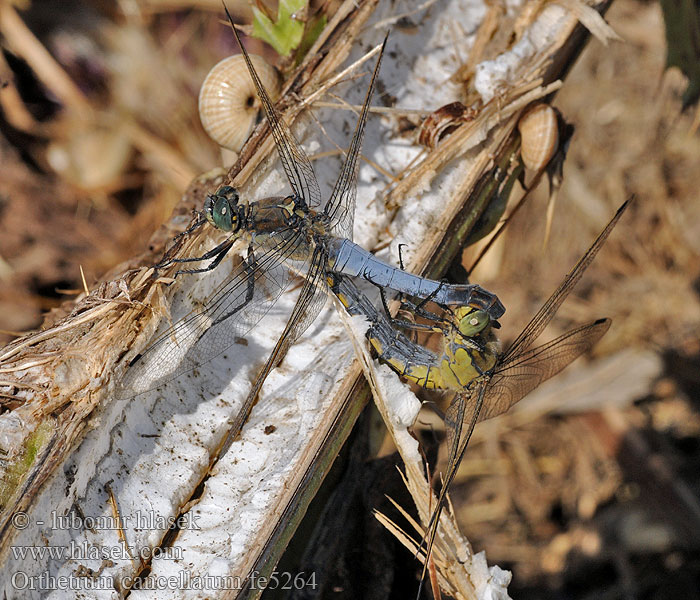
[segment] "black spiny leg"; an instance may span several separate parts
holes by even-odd
[[[403,246],[407,246],[408,245],[404,243],[400,243],[398,244],[399,264],[401,271],[405,271],[405,269],[402,256],[402,248]]]
[[[171,259],[167,262],[158,265],[154,268],[161,268],[170,264],[177,263],[184,263],[204,261],[214,258],[212,262],[205,267],[196,269],[185,269],[179,270],[175,273],[175,277],[181,274],[193,274],[207,272],[212,270],[218,266],[226,255],[235,242],[231,239],[228,239],[223,242],[199,257],[194,257]]]
[[[255,287],[255,274],[257,266],[252,246],[251,244],[248,248],[248,256],[241,262],[244,266],[244,271],[247,278],[247,288],[246,295],[242,302],[214,321],[212,326],[217,324],[227,319],[238,312],[250,303],[253,298]]]
[[[417,304],[407,299],[407,295],[401,292],[398,296],[402,307],[406,306],[415,314],[433,322],[440,323],[445,323],[445,319],[436,314],[424,309],[424,305],[433,300],[446,283],[442,280],[435,290]],[[392,317],[388,309],[384,289],[367,278],[369,282],[375,285],[379,288],[383,306],[388,317],[393,323],[408,329],[435,331],[435,326],[421,325],[409,321],[396,319]],[[402,247],[407,246],[405,243],[398,244],[399,264],[401,270],[405,272],[405,267],[402,254]]]
[[[423,309],[426,304],[434,299],[446,283],[444,280],[439,282],[438,287],[433,292],[423,299],[417,304],[415,304],[407,300],[404,293],[399,294],[401,303],[402,305],[406,304],[417,314],[430,320],[438,321],[442,320],[440,317],[428,311]],[[402,255],[402,247],[407,246],[405,243],[398,244],[399,264],[401,270],[405,272],[405,268]]]
[[[378,288],[379,290],[383,309],[388,319],[394,327],[399,327],[405,329],[417,331],[434,331],[435,327],[393,317],[390,313],[384,287],[372,281],[369,277],[365,276],[365,279],[370,283]],[[436,315],[431,315],[432,320],[437,321],[442,320]],[[410,304],[402,298],[401,301],[402,306],[405,304]],[[426,314],[430,314],[426,310]]]
[[[422,300],[417,304],[410,300],[404,299],[401,303],[408,308],[407,309],[424,318],[434,321],[443,321],[446,319],[435,313],[423,308],[426,303],[432,301],[434,297],[439,291],[441,287],[439,287],[426,298]],[[449,310],[449,308],[441,304],[437,304],[444,310]],[[442,285],[445,282],[441,282]]]
[[[157,269],[166,267],[173,263],[175,260],[169,257],[181,246],[181,240],[195,231],[208,221],[206,219],[201,212],[196,212],[197,218],[193,224],[189,228],[175,236],[173,243],[166,252],[162,261],[153,267]]]

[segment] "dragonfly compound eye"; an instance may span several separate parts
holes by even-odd
[[[464,307],[456,310],[456,316],[458,320],[458,328],[461,334],[467,337],[475,336],[484,330],[490,321],[489,315],[486,311],[474,309],[470,307]]]
[[[236,208],[239,198],[237,190],[230,186],[221,186],[216,193],[207,197],[204,208],[205,215],[210,224],[224,231],[232,231],[238,228],[238,214]]]
[[[238,204],[239,199],[239,195],[237,190],[233,187],[228,185],[224,185],[219,188],[214,195],[215,197],[222,198],[226,198],[230,204],[234,206]]]

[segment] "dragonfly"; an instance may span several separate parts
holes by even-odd
[[[612,320],[603,318],[578,327],[540,346],[532,348],[533,343],[543,331],[597,254],[629,204],[629,200],[621,206],[608,224],[550,297],[506,350],[502,352],[495,331],[501,325],[491,319],[486,311],[474,306],[450,307],[442,306],[444,316],[426,310],[423,306],[404,302],[404,307],[427,319],[428,325],[391,318],[384,300],[384,310],[377,309],[352,281],[341,274],[329,274],[328,284],[350,315],[363,315],[370,324],[366,336],[380,359],[405,378],[427,389],[451,390],[456,392],[445,414],[448,463],[437,503],[428,525],[429,531],[418,549],[426,548],[421,585],[424,580],[441,510],[474,428],[478,422],[502,414],[545,381],[561,371],[578,357],[591,349],[609,329]],[[441,351],[436,353],[413,341],[403,330],[426,329],[440,333],[442,337]]]
[[[477,306],[497,320],[506,310],[495,295],[475,284],[449,284],[413,275],[384,262],[351,241],[355,207],[358,161],[371,100],[387,39],[382,43],[361,111],[340,173],[328,200],[323,202],[317,180],[308,157],[271,101],[226,9],[229,21],[255,86],[284,171],[293,193],[249,202],[241,200],[238,189],[224,184],[206,198],[203,209],[184,236],[207,224],[226,235],[224,241],[201,256],[184,258],[166,258],[156,267],[156,271],[176,263],[209,262],[204,267],[181,269],[175,275],[209,272],[217,268],[239,238],[248,242],[246,255],[203,302],[186,306],[185,315],[166,328],[145,351],[132,360],[121,385],[121,396],[138,395],[194,369],[221,354],[237,340],[246,335],[270,310],[296,274],[303,276],[303,285],[285,327],[231,426],[222,453],[229,447],[246,420],[267,375],[279,363],[289,347],[317,317],[327,298],[325,279],[327,273],[336,272],[369,280],[375,284],[418,299],[430,297],[446,306]]]

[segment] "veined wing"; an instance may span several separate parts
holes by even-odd
[[[439,524],[439,520],[448,490],[463,456],[479,415],[488,383],[488,376],[483,376],[477,380],[473,381],[469,388],[456,394],[445,414],[446,440],[448,447],[448,463],[442,487],[438,496],[437,503],[428,524],[428,531],[420,545],[419,550],[425,545],[426,555],[420,580],[418,592],[416,597],[420,598],[422,587],[425,579],[434,542]],[[472,405],[471,413],[466,412],[468,405]],[[468,415],[472,414],[469,422],[465,422]]]
[[[542,332],[592,261],[629,204],[629,199],[619,209],[603,231],[509,348],[499,359],[493,371],[475,380],[464,390],[457,393],[446,413],[445,421],[448,449],[448,465],[436,508],[430,520],[428,536],[425,540],[427,558],[430,554],[437,531],[439,517],[447,492],[467,448],[470,437],[477,422],[503,413],[546,380],[558,373],[595,344],[607,331],[611,323],[609,319],[602,319],[575,329],[537,348],[530,350],[530,346]],[[426,557],[421,578],[421,587],[426,575],[428,562]]]
[[[252,253],[236,266],[217,289],[199,306],[193,306],[188,314],[163,331],[147,349],[132,362],[121,384],[120,396],[127,397],[145,392],[177,377],[216,357],[232,345],[236,339],[246,335],[272,307],[290,281],[289,269],[282,261],[297,250],[302,238],[294,232],[283,232],[287,234],[269,238],[262,244],[252,244]]]
[[[611,324],[611,319],[600,319],[570,331],[539,347],[528,350],[517,356],[511,356],[509,362],[499,363],[490,380],[482,409],[479,414],[477,421],[485,420],[502,414],[545,381],[561,371],[577,358],[591,349],[603,336],[608,330]]]
[[[382,44],[356,127],[344,163],[329,200],[325,208],[325,212],[329,219],[334,233],[341,237],[352,239],[356,196],[358,164],[370,102],[375,86],[388,36],[388,32]]]
[[[521,355],[528,349],[552,319],[559,308],[595,257],[631,201],[627,200],[621,206],[605,228],[586,252],[567,275],[563,281],[506,351],[501,358],[503,363],[510,363],[516,356]]]
[[[324,306],[327,298],[325,291],[319,288],[325,287],[324,276],[326,270],[324,253],[321,247],[317,247],[314,252],[311,261],[303,286],[283,333],[275,348],[269,360],[271,367],[276,366],[290,347],[308,328],[314,321]]]
[[[321,210],[321,195],[317,179],[306,154],[278,113],[273,104],[253,66],[249,56],[241,41],[230,14],[226,6],[224,5],[225,10],[235,37],[244,57],[250,74],[255,86],[275,141],[276,148],[287,177],[294,192],[299,198],[303,198],[309,207],[317,210]]]
[[[438,358],[433,352],[421,345],[414,342],[407,337],[400,328],[401,322],[397,325],[390,321],[387,314],[376,307],[369,299],[355,284],[352,278],[336,272],[327,272],[326,276],[331,285],[331,289],[349,314],[354,316],[359,315],[364,317],[370,324],[366,334],[370,342],[377,350],[380,357],[386,362],[396,359],[407,367],[414,365],[438,365]],[[392,368],[396,369],[396,362]]]
[[[308,273],[301,291],[290,317],[283,332],[263,367],[256,377],[255,381],[247,397],[230,427],[218,453],[219,458],[225,454],[231,444],[239,434],[246,421],[256,401],[258,393],[271,370],[279,364],[289,348],[316,318],[323,307],[327,297],[325,291],[320,291],[318,287],[325,286],[324,278],[325,268],[324,258],[321,248],[317,247],[313,255]]]
[[[437,530],[439,517],[448,490],[464,455],[474,428],[478,422],[502,414],[545,381],[558,373],[581,355],[592,348],[608,330],[611,323],[610,319],[601,319],[566,333],[543,345],[512,358],[510,362],[498,365],[492,375],[486,375],[475,381],[471,388],[457,393],[445,414],[446,434],[448,449],[448,464],[436,507],[429,524],[429,533],[425,541],[428,555],[432,548]],[[425,576],[425,565],[421,585]]]
[[[446,414],[447,438],[451,456],[456,461],[455,468],[463,456],[471,433],[476,423],[502,414],[545,381],[557,374],[577,358],[592,348],[608,330],[611,324],[611,319],[600,319],[572,330],[539,347],[529,350],[505,363],[499,362],[491,375],[486,375],[476,383],[473,390],[467,390],[456,395]],[[448,466],[447,485],[451,481],[450,470]]]

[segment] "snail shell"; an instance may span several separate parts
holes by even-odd
[[[547,104],[538,104],[526,110],[519,121],[518,126],[521,136],[521,155],[523,162],[528,169],[538,171],[544,168],[557,150],[559,138],[559,126],[556,111]]]
[[[260,105],[253,82],[249,73],[243,56],[239,54],[223,59],[212,68],[203,82],[199,96],[199,113],[202,124],[209,136],[222,146],[238,152],[241,148],[255,125]],[[276,70],[261,57],[256,55],[250,55],[251,61],[263,85],[273,101],[278,97],[281,85]]]

